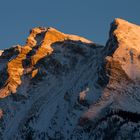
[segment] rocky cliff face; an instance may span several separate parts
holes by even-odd
[[[138,139],[140,136],[140,111],[139,107],[140,103],[139,89],[140,77],[139,78],[140,64],[140,54],[139,50],[140,38],[140,27],[130,23],[121,19],[115,19],[111,26],[109,37],[106,46],[98,45],[84,38],[74,35],[70,35],[62,33],[53,28],[44,28],[40,27],[32,29],[28,38],[27,39],[25,46],[18,45],[0,52],[0,139],[5,140],[23,139],[24,140],[37,140],[44,139],[48,140],[57,139],[67,140],[71,139],[75,140],[98,139]]]

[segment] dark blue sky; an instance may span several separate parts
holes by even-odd
[[[68,33],[80,35],[100,44],[105,44],[108,37],[109,28],[110,24],[114,18],[119,17],[140,25],[140,0],[1,0],[0,7],[0,49],[11,47],[13,45],[19,44],[23,45],[28,35],[30,29],[37,26],[46,26],[44,27],[52,26],[65,33]]]

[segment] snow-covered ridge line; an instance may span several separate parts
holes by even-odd
[[[92,42],[88,40],[78,36],[74,35],[70,35],[62,33],[55,29],[50,27],[49,28],[45,28],[40,27],[36,28],[33,28],[30,33],[29,37],[27,39],[25,46],[21,47],[22,46],[17,47],[19,48],[19,54],[15,57],[11,59],[10,60],[7,64],[7,68],[8,78],[5,83],[6,86],[0,89],[0,98],[4,98],[11,94],[12,93],[16,93],[17,89],[22,83],[21,77],[25,74],[27,74],[32,73],[32,77],[33,77],[37,74],[38,70],[39,69],[34,69],[34,67],[37,63],[37,62],[45,57],[50,55],[52,54],[54,50],[52,47],[52,45],[58,42],[66,41],[67,40],[76,41],[80,41],[84,43],[88,43],[93,44]],[[25,60],[30,61],[30,63],[27,69],[23,67],[23,62],[27,61]],[[34,55],[28,55],[32,52],[35,52]]]

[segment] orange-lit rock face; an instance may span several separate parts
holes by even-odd
[[[37,75],[38,71],[38,69],[36,69],[32,71],[32,78],[33,78]]]
[[[21,83],[21,76],[23,75],[23,71],[24,69],[22,65],[22,62],[25,58],[26,60],[26,54],[32,49],[28,46],[23,46],[25,47],[21,48],[21,51],[17,57],[9,62],[7,65],[7,71],[9,76],[5,84],[5,87],[0,90],[0,97],[3,98],[12,92],[13,93],[15,93],[17,88]]]
[[[113,24],[114,25],[116,26],[116,29],[114,30],[112,34],[117,41],[116,43],[118,48],[115,51],[112,58],[110,59],[114,60],[110,62],[112,62],[117,61],[120,66],[124,72],[129,78],[133,80],[137,80],[140,79],[140,74],[139,76],[140,70],[140,33],[140,27],[131,23],[128,22],[121,19],[116,19]]]
[[[44,28],[36,28],[32,29],[30,34],[28,38],[27,39],[26,44],[27,46],[31,46],[31,47],[35,46],[37,42],[35,38],[36,38],[37,34],[39,34],[46,31],[48,29]]]
[[[39,28],[41,27],[32,29],[30,34],[28,38],[27,37],[26,45],[22,47],[20,45],[19,48],[19,54],[14,58],[7,63],[7,68],[8,78],[5,83],[3,88],[0,89],[0,98],[3,98],[11,94],[12,93],[16,93],[17,89],[22,83],[21,77],[25,74],[31,73],[31,78],[35,77],[38,72],[38,69],[34,70],[34,67],[37,62],[46,56],[51,54],[53,52],[53,48],[51,46],[52,44],[60,41],[69,40],[78,40],[83,41],[88,43],[92,43],[88,40],[78,36],[65,34],[60,32],[53,28]],[[36,53],[32,56],[28,56],[30,58],[31,64],[30,62],[30,67],[26,68],[23,67],[23,61],[27,59],[27,56],[33,49],[35,52]],[[37,50],[36,47],[36,46],[39,46]],[[41,36],[42,35],[44,36]],[[42,37],[39,37],[40,36]]]
[[[46,33],[41,45],[37,51],[36,52],[34,56],[33,55],[31,59],[32,61],[32,65],[34,65],[41,59],[47,55],[51,54],[53,50],[51,46],[51,44],[52,44],[58,41],[63,41],[65,39],[65,35],[59,32],[54,29],[50,28]]]

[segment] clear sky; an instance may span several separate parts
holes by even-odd
[[[8,48],[14,45],[19,44],[24,45],[25,41],[30,29],[37,26],[43,26],[47,27],[49,26],[54,27],[61,31],[65,33],[76,34],[87,38],[97,43],[104,45],[108,37],[109,27],[113,19],[117,17],[125,19],[129,21],[140,25],[140,0],[1,0],[0,3],[0,49]]]

